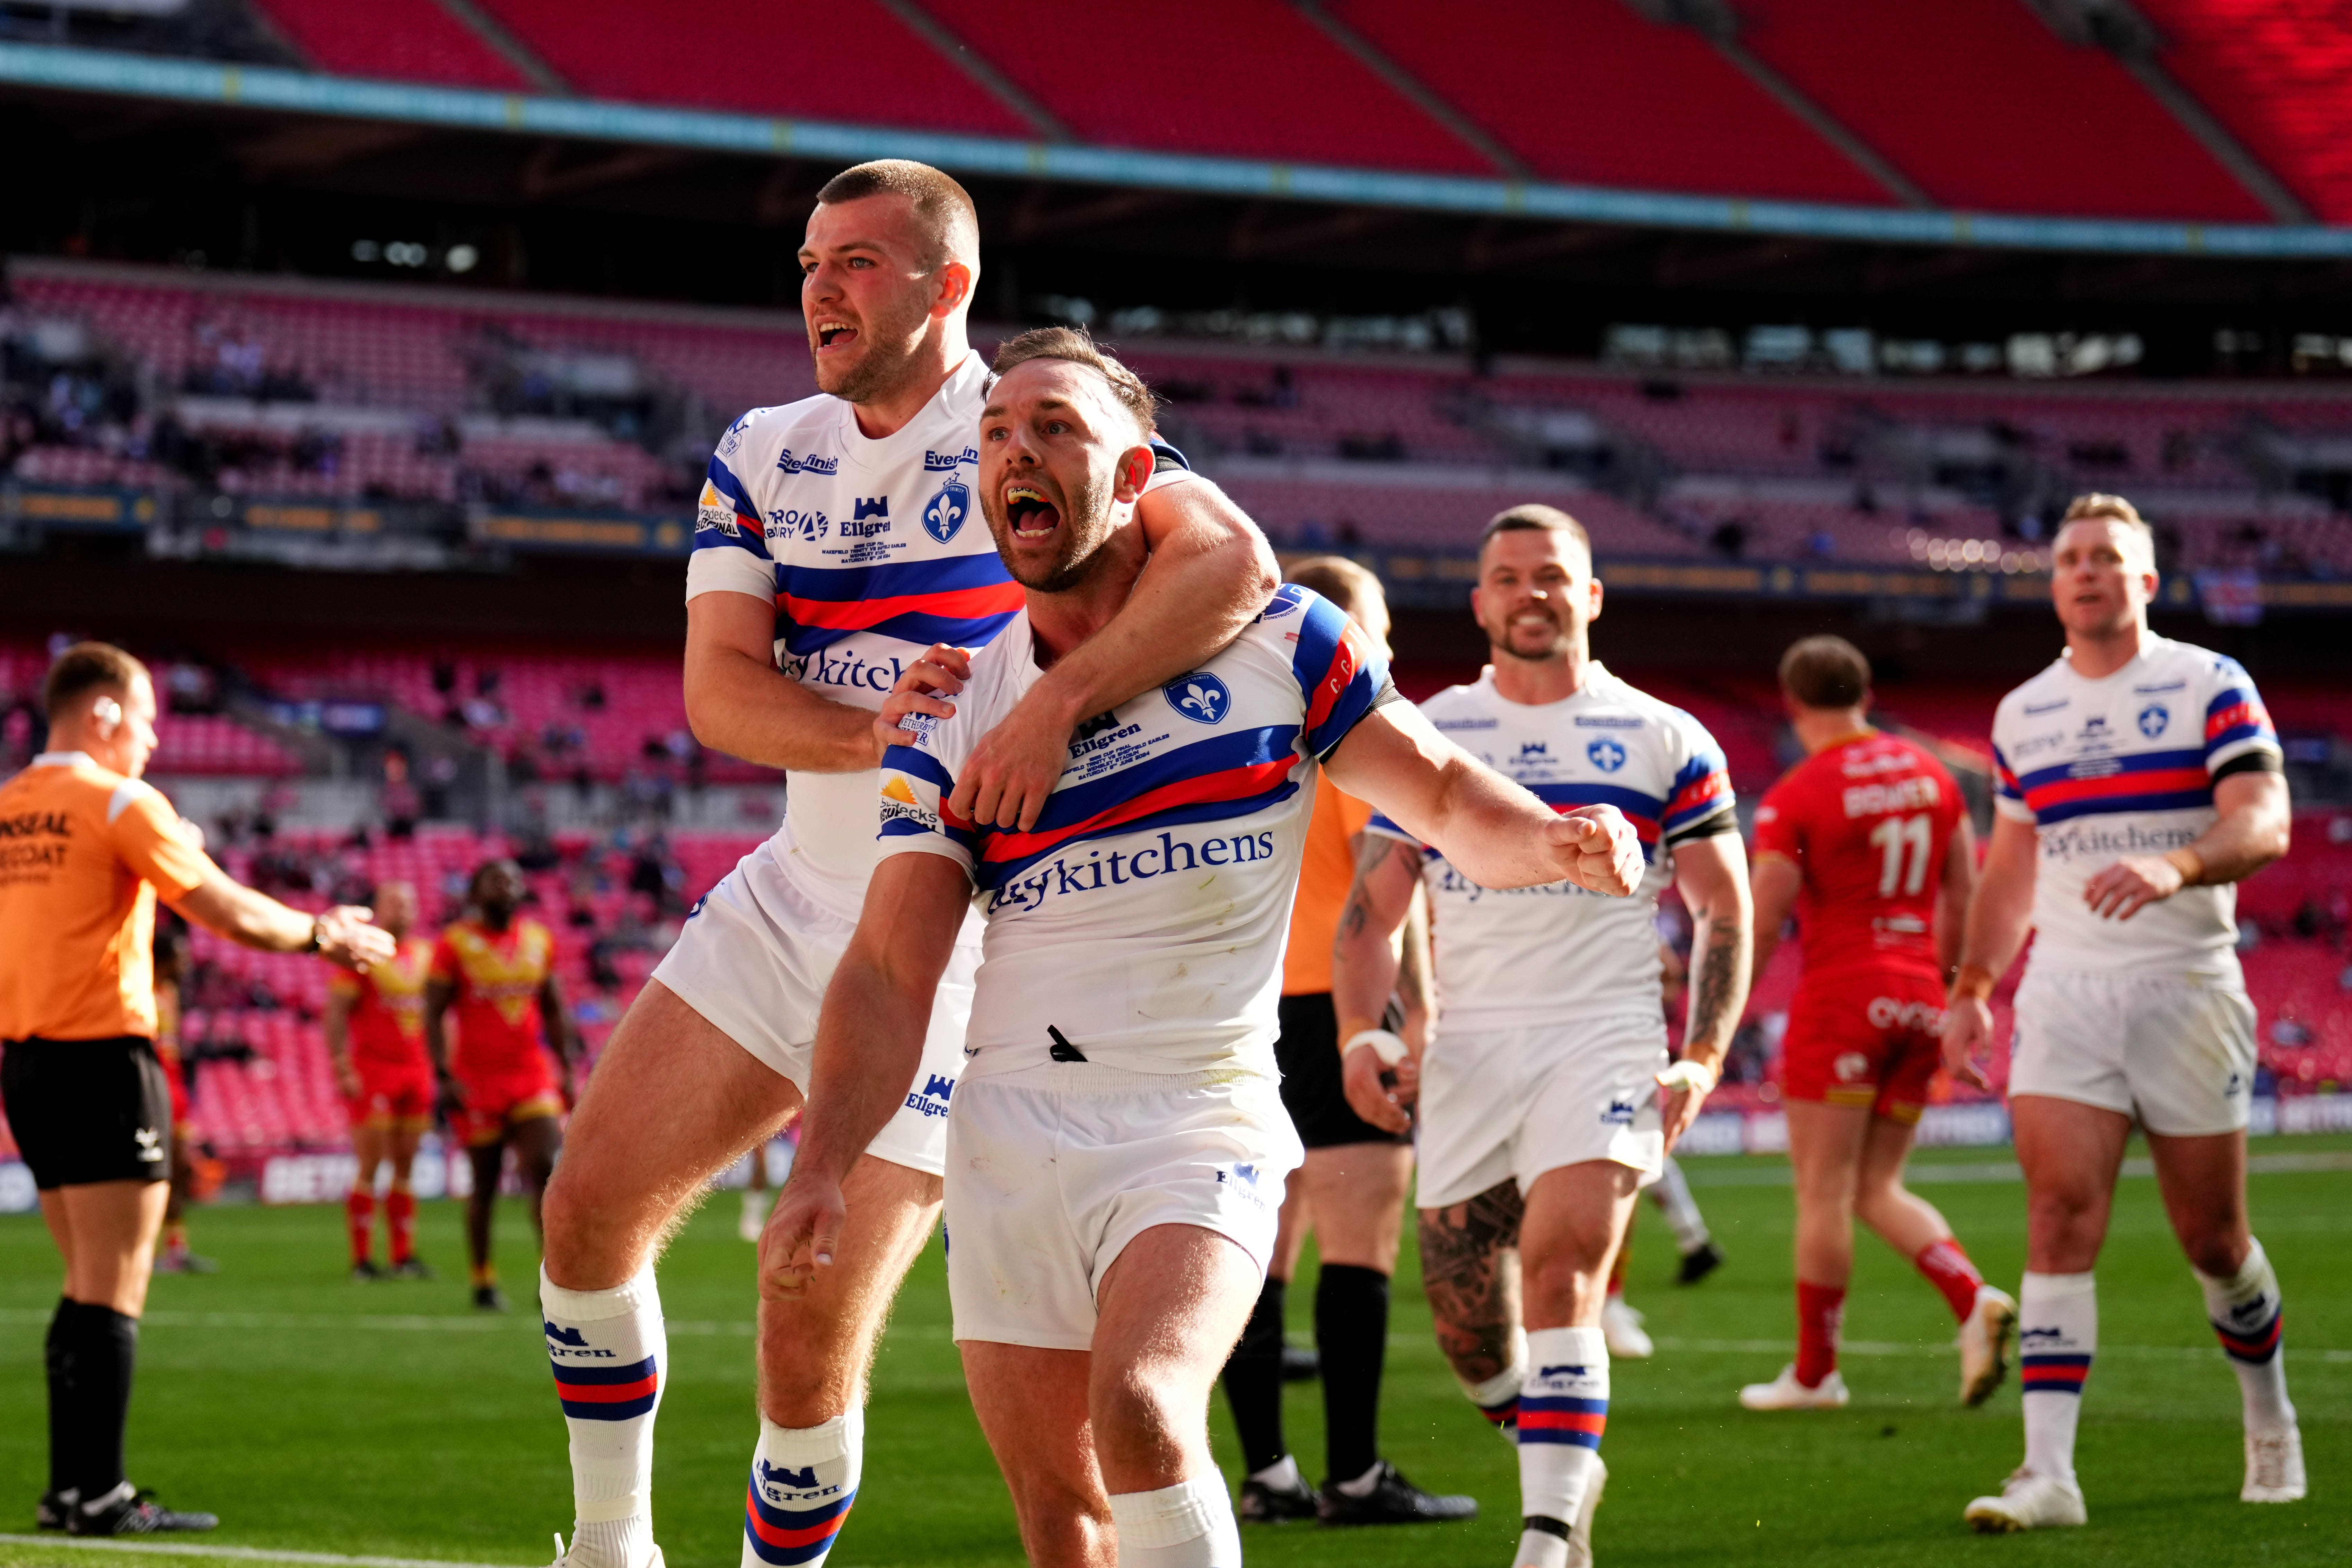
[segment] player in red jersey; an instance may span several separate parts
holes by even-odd
[[[466,1218],[475,1306],[487,1310],[505,1310],[491,1257],[492,1216],[506,1150],[511,1146],[526,1187],[534,1227],[541,1224],[541,1200],[562,1143],[561,1119],[567,1097],[541,1038],[570,1077],[575,1037],[553,970],[553,939],[545,926],[517,914],[526,890],[520,869],[510,860],[498,858],[478,868],[467,889],[471,915],[446,927],[435,949],[425,991],[424,1033],[453,1131],[468,1148],[474,1176]],[[458,1036],[454,1050],[447,1040],[446,1017],[455,1008]]]
[[[1784,1086],[1797,1196],[1798,1360],[1772,1382],[1742,1388],[1742,1405],[1758,1410],[1843,1406],[1849,1397],[1835,1361],[1856,1215],[1941,1290],[1961,1324],[1962,1402],[1979,1405],[2002,1380],[2017,1309],[2011,1297],[1985,1284],[1938,1211],[1905,1187],[1904,1167],[1938,1065],[1945,977],[1954,960],[1976,868],[1970,825],[1954,779],[1928,751],[1869,726],[1870,667],[1860,650],[1840,637],[1801,639],[1786,653],[1779,671],[1787,713],[1809,756],[1764,795],[1757,814],[1754,871],[1757,973],[1770,960],[1785,921],[1797,900],[1805,963],[1785,1038]]]
[[[357,1166],[346,1204],[354,1279],[432,1278],[434,1273],[414,1253],[415,1199],[410,1180],[421,1134],[430,1123],[436,1097],[433,1066],[424,1038],[424,995],[435,943],[410,934],[418,907],[415,888],[403,881],[381,885],[373,900],[379,923],[398,943],[394,957],[360,974],[338,970],[330,981],[324,1033],[339,1086],[347,1102]],[[389,1163],[391,1183],[383,1201],[391,1268],[384,1270],[372,1258],[377,1172]]]

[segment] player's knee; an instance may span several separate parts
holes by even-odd
[[[2228,1219],[2219,1217],[2181,1237],[2182,1247],[2193,1268],[2208,1277],[2226,1279],[2234,1277],[2243,1266],[2251,1249],[2250,1239],[2244,1231]]]
[[[1152,1458],[1181,1447],[1179,1433],[1182,1418],[1176,1392],[1166,1378],[1146,1368],[1128,1367],[1097,1383],[1089,1396],[1097,1445],[1107,1463],[1122,1461],[1129,1466],[1149,1464]]]

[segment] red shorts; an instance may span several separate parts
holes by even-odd
[[[430,1122],[436,1098],[435,1079],[429,1066],[422,1063],[380,1063],[359,1058],[353,1065],[362,1085],[359,1096],[345,1101],[352,1126],[423,1128]]]
[[[1918,1121],[1942,1059],[1938,1034],[1945,1008],[1945,993],[1936,978],[1913,972],[1875,972],[1864,970],[1805,978],[1792,1005],[1783,1051],[1783,1092],[1789,1099],[1869,1108],[1881,1116],[1907,1124]]]
[[[465,1106],[451,1117],[450,1131],[465,1146],[477,1147],[499,1142],[513,1125],[538,1118],[561,1116],[565,1107],[553,1072],[542,1056],[530,1064],[494,1072],[480,1071],[457,1074],[466,1100]]]

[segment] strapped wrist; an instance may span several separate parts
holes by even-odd
[[[1347,1039],[1342,1048],[1343,1058],[1360,1046],[1370,1046],[1384,1068],[1393,1068],[1410,1054],[1406,1042],[1394,1033],[1384,1029],[1370,1028],[1358,1031]]]
[[[1988,1000],[1993,992],[1998,977],[1984,966],[1973,963],[1962,963],[1955,973],[1949,988],[1948,1000],[1955,1001],[1965,999]]]
[[[2183,846],[2165,852],[2161,858],[2180,873],[2184,889],[2202,885],[2206,868],[2201,856],[2192,847]]]

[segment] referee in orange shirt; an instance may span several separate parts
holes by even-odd
[[[358,968],[390,956],[394,944],[362,909],[338,908],[313,918],[229,880],[161,794],[139,779],[156,742],[154,691],[146,668],[118,647],[83,642],[58,658],[45,684],[51,747],[0,787],[0,1099],[65,1264],[64,1291],[46,1340],[51,1470],[37,1522],[83,1537],[213,1529],[214,1515],[162,1509],[124,1479],[123,1445],[141,1315],[169,1189],[171,1100],[153,1043],[157,1027],[151,948],[158,894],[186,917],[248,947],[313,953]]]

